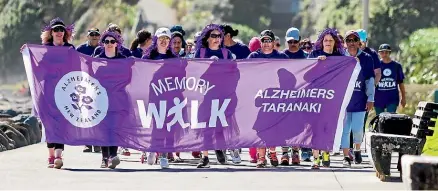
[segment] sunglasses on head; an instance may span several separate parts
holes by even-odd
[[[355,38],[351,39],[346,39],[346,42],[349,43],[355,42],[359,42],[359,39],[358,38]]]
[[[96,32],[93,32],[89,34],[89,36],[96,37],[96,36],[100,36],[100,34]]]
[[[210,38],[221,38],[221,35],[219,34],[210,34]]]
[[[286,42],[289,44],[297,44],[300,42],[296,40],[291,40]]]
[[[104,42],[103,40],[104,44],[110,44],[108,43],[114,44],[118,41],[115,40],[104,40]]]
[[[63,32],[66,30],[62,27],[56,27],[52,30],[55,32]]]

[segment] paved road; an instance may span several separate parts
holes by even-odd
[[[81,153],[82,147],[73,147],[67,146],[64,156],[64,167],[60,170],[46,168],[46,157],[47,151],[44,144],[38,144],[18,149],[0,153],[0,189],[37,189],[41,190],[82,189],[90,190],[95,189],[130,189],[155,190],[174,189],[191,190],[195,189],[210,190],[243,190],[267,190],[325,189],[352,189],[399,190],[405,188],[400,180],[394,177],[399,176],[396,169],[392,169],[393,182],[380,182],[376,177],[366,158],[363,167],[358,169],[343,169],[340,156],[332,157],[334,168],[329,169],[311,170],[309,162],[297,167],[282,167],[262,169],[256,169],[254,164],[248,162],[248,152],[244,150],[242,156],[243,162],[239,165],[222,165],[212,164],[210,169],[196,169],[197,160],[192,159],[191,155],[187,153],[182,153],[182,158],[189,159],[184,163],[171,165],[169,169],[163,170],[158,167],[140,163],[140,153],[134,153],[128,157],[122,156],[122,161],[116,170],[100,169],[100,153]]]

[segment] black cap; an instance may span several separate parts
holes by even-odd
[[[222,24],[224,25],[221,25],[222,30],[223,28],[224,34],[224,35],[229,34],[233,37],[238,35],[239,30],[238,32],[237,28],[235,31],[231,26],[232,25],[226,24]]]
[[[266,37],[272,38],[270,39],[273,40],[275,39],[275,35],[274,35],[273,31],[269,30],[265,30],[263,31],[262,31],[260,35],[260,39],[262,39]]]
[[[379,47],[379,51],[378,49],[379,53],[381,51],[391,51],[391,48],[389,44],[381,44]]]
[[[100,32],[98,28],[92,28],[88,30],[88,35],[90,35],[92,33],[96,33],[100,34]]]
[[[52,29],[56,27],[61,27],[65,28],[65,24],[61,21],[54,21],[56,22],[52,22],[51,21],[50,26]]]

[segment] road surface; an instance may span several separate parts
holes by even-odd
[[[257,169],[254,164],[248,163],[249,155],[245,148],[242,153],[242,163],[238,165],[233,165],[230,160],[228,165],[217,165],[214,155],[211,155],[211,169],[196,169],[197,160],[193,159],[189,153],[181,153],[185,163],[171,164],[170,169],[163,170],[156,166],[152,166],[140,163],[140,152],[133,152],[129,157],[121,156],[122,162],[115,170],[105,169],[100,169],[101,153],[82,153],[82,147],[67,146],[64,155],[64,165],[62,169],[50,169],[46,167],[47,151],[45,144],[38,144],[0,153],[0,190],[5,189],[72,190],[118,189],[129,190],[135,189],[140,190],[176,190],[267,190],[326,189],[347,190],[397,190],[404,189],[404,184],[396,177],[400,176],[395,168],[397,156],[393,156],[392,174],[391,182],[380,182],[369,163],[368,158],[364,157],[364,163],[361,168],[353,169],[342,168],[342,156],[336,156],[332,157],[333,168],[316,170],[310,170],[310,163],[304,163],[300,166],[274,167],[263,169]]]

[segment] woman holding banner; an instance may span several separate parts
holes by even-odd
[[[171,33],[168,28],[160,28],[156,31],[152,40],[152,44],[146,51],[142,58],[143,59],[158,60],[176,58],[177,54],[173,52],[172,48]],[[167,132],[165,128],[160,128],[152,128],[152,135],[151,148],[163,147],[168,146],[173,146],[176,136],[171,135]],[[173,63],[164,62],[158,70],[154,73],[153,82],[158,81],[165,77],[168,77],[175,74],[182,75],[178,70],[179,66],[173,65]],[[157,153],[159,158],[159,163],[162,168],[168,168],[169,164],[168,165],[169,161],[167,157],[168,153],[159,153],[151,152],[146,156],[146,152],[143,152],[142,157],[142,162],[146,157],[148,165],[153,165],[156,161]],[[180,98],[182,101],[182,91],[171,91],[159,95],[151,94],[149,96],[149,103],[157,103],[163,99],[167,99]],[[165,124],[173,119],[170,117],[165,117]],[[180,162],[181,160],[177,155],[176,162]],[[169,152],[171,160],[173,158],[173,154]],[[177,133],[175,129],[179,128],[172,128],[173,132]]]
[[[345,56],[345,50],[343,47],[341,40],[338,36],[338,32],[334,29],[328,28],[323,31],[319,35],[317,40],[315,43],[313,51],[309,54],[308,58],[317,58],[320,60],[324,60],[330,56]],[[318,169],[320,165],[320,150],[315,150],[314,148],[313,153],[314,158],[312,166],[313,169]],[[330,155],[328,151],[322,151],[322,163],[324,167],[330,167]]]
[[[59,18],[54,18],[56,19],[51,20],[49,24],[43,30],[41,36],[42,44],[46,46],[63,46],[75,48],[71,43],[72,39],[74,29],[74,25],[66,26],[63,21]],[[55,168],[59,169],[63,166],[62,153],[64,149],[64,144],[58,143],[47,143],[47,147],[49,151],[48,166],[50,168]]]
[[[220,25],[210,24],[205,26],[200,35],[196,40],[196,45],[195,58],[225,59],[233,59],[231,51],[223,47],[223,40],[224,34],[222,29]],[[209,162],[208,151],[202,151],[203,157],[200,161],[197,167],[200,168],[209,168]],[[219,163],[221,164],[225,164],[227,160],[224,150],[215,150],[216,155]],[[232,154],[234,163],[240,163],[240,158],[238,150]],[[214,132],[216,139],[225,140],[223,132]],[[203,138],[205,140],[211,140],[210,134],[205,134]],[[201,104],[200,108],[203,106]]]
[[[101,38],[99,44],[103,47],[103,51],[99,54],[95,56],[96,58],[115,59],[122,59],[127,57],[120,53],[121,49],[121,45],[123,44],[123,38],[117,33],[115,31],[107,30],[101,36]],[[117,155],[118,146],[102,146],[102,161],[101,168],[109,168],[114,169],[119,163],[120,165],[120,160],[118,156]]]

